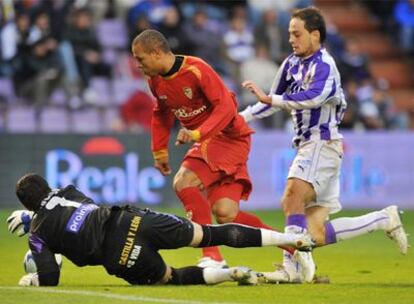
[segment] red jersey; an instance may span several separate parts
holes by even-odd
[[[181,125],[186,128],[192,130],[197,130],[201,133],[200,142],[220,133],[231,138],[235,138],[253,133],[244,120],[237,112],[237,105],[234,94],[228,90],[220,76],[204,61],[196,57],[184,56],[183,62],[179,70],[175,73],[168,77],[156,76],[149,79],[149,85],[153,94],[158,100],[153,112],[151,133],[152,131],[152,149],[154,152],[167,149],[170,131],[176,118],[180,121]]]

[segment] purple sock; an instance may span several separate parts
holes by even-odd
[[[335,229],[334,228],[330,221],[327,221],[325,224],[325,244],[332,244],[337,242]]]
[[[308,229],[307,228],[307,223],[306,218],[304,214],[292,214],[288,216],[286,220],[286,225],[284,226],[295,226],[300,227],[304,230]]]

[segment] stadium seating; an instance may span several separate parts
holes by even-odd
[[[18,105],[18,106],[14,105],[10,105],[7,112],[6,117],[6,131],[13,133],[31,133],[38,129],[37,128],[36,111],[34,107]]]
[[[102,125],[101,116],[99,110],[92,108],[84,109],[72,112],[72,126],[71,128],[74,133],[88,134],[101,132]]]
[[[388,80],[390,84],[390,93],[394,100],[397,109],[404,111],[409,111],[414,112],[414,104],[413,100],[414,92],[414,76],[412,72],[412,68],[407,64],[390,38],[381,31],[380,25],[376,19],[372,17],[366,8],[358,2],[342,0],[335,1],[327,0],[315,0],[315,4],[322,9],[325,14],[329,16],[332,21],[338,28],[342,34],[346,37],[352,36],[359,37],[358,42],[360,47],[363,52],[369,55],[370,59],[371,72],[375,78],[384,78]]]
[[[61,107],[56,107],[50,106],[42,109],[40,114],[39,127],[39,131],[45,133],[66,133],[70,131],[70,120],[69,115],[66,109]]]
[[[12,102],[15,101],[16,98],[12,81],[8,78],[0,78],[0,96],[1,96],[7,100],[8,102]]]

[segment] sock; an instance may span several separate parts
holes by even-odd
[[[198,247],[225,245],[231,247],[239,248],[250,247],[258,247],[262,246],[261,229],[241,225],[233,224],[224,224],[222,225],[206,225],[202,226],[203,233],[203,237]]]
[[[356,217],[338,218],[326,223],[324,227],[328,227],[325,232],[325,242],[328,244],[333,243],[344,240],[349,239],[372,232],[378,230],[386,230],[389,224],[389,219],[387,215],[384,211],[375,211],[362,216]]]
[[[264,229],[260,229],[261,233],[262,242],[262,246],[268,246],[272,245],[281,246],[281,245],[286,246],[293,246],[295,245],[297,240],[297,236],[295,234],[289,233],[282,233],[270,230]],[[292,248],[288,248],[285,250],[292,249],[293,251],[291,254],[296,250]]]
[[[210,206],[208,202],[197,187],[188,187],[176,192],[184,206],[186,212],[191,212],[192,216],[191,220],[201,225],[212,224],[211,214],[211,210]],[[209,257],[215,260],[219,261],[223,260],[218,247],[207,247],[202,249],[203,257]]]
[[[216,284],[227,281],[234,281],[231,275],[230,269],[210,268],[204,268],[203,270],[203,274],[204,280],[206,284]]]
[[[287,217],[285,227],[285,233],[295,233],[293,234],[301,233],[305,233],[307,230],[307,225],[306,218],[304,214],[292,214]],[[292,251],[284,250],[283,253],[283,265],[287,268],[294,270],[294,268],[295,272],[299,272],[299,264],[292,259],[293,252]]]
[[[198,247],[214,245],[224,245],[237,248],[270,246],[285,245],[295,245],[297,238],[294,234],[280,233],[275,231],[259,228],[255,228],[247,226],[235,224],[226,224],[222,225],[208,225],[202,226],[203,232],[203,237]]]
[[[266,225],[259,217],[253,214],[241,211],[240,210],[233,222],[234,223],[242,224],[254,227],[267,229],[270,230],[275,230],[270,226]],[[283,246],[279,246],[280,248],[285,250],[292,254],[294,253],[295,249],[290,247]]]
[[[307,230],[307,225],[306,218],[304,214],[292,214],[287,217],[285,227],[285,232],[296,233],[305,233]]]
[[[177,268],[179,269],[173,268],[172,269],[172,273],[171,278],[167,284],[180,285],[193,285],[204,284],[206,283],[203,272],[204,272],[203,268],[202,268],[195,266],[187,266],[189,267]]]

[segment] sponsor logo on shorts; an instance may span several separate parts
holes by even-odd
[[[142,218],[138,216],[134,216],[131,221],[131,222],[125,242],[124,247],[123,247],[119,261],[120,266],[121,265],[127,265],[131,252],[134,248],[135,252],[134,257],[138,257],[140,250],[136,254],[136,248],[134,247],[139,247],[140,248],[140,246],[135,246],[137,245],[134,246],[134,242],[136,235],[136,233],[139,227],[141,219]],[[135,262],[131,265],[127,266],[128,268],[132,266]]]
[[[125,267],[130,268],[135,265],[135,263],[138,258],[140,254],[141,250],[142,247],[138,245],[134,245],[134,247],[132,251],[129,260],[128,258],[127,266]]]
[[[85,220],[89,214],[89,213],[98,208],[99,207],[93,204],[83,204],[75,210],[71,217],[67,223],[66,227],[66,231],[73,233],[78,233],[80,230]]]

